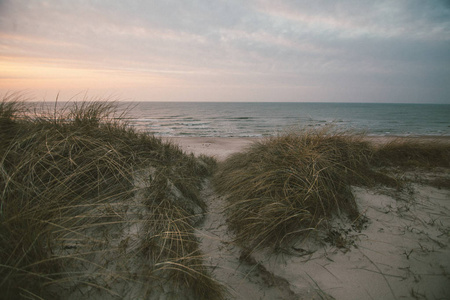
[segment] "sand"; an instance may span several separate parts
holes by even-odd
[[[245,138],[201,137],[188,137],[184,138],[178,137],[167,138],[168,141],[178,144],[188,153],[193,153],[196,155],[204,154],[205,155],[212,156],[219,160],[223,160],[227,157],[232,154],[243,150],[254,142],[258,140],[258,138]]]
[[[341,235],[345,241],[342,245],[318,244],[309,245],[300,243],[294,248],[277,254],[267,253],[263,251],[255,252],[248,259],[242,259],[242,249],[233,242],[232,234],[228,232],[223,213],[225,202],[223,198],[215,193],[209,182],[205,182],[202,194],[209,206],[209,211],[197,232],[205,258],[205,263],[210,266],[213,276],[228,288],[228,299],[398,299],[450,299],[450,191],[429,186],[422,183],[411,183],[406,189],[399,191],[385,187],[371,188],[353,188],[361,215],[366,221],[363,230],[356,230],[338,217],[333,221],[335,233]],[[211,155],[221,161],[231,154],[243,150],[257,139],[247,138],[172,138],[171,141],[178,144],[188,153]],[[449,174],[439,170],[429,174],[408,174],[417,178],[424,176],[439,176],[450,180]],[[371,138],[376,142],[386,142],[377,138]]]

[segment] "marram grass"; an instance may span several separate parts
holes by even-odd
[[[194,233],[194,224],[205,211],[205,205],[199,194],[202,178],[210,174],[215,161],[208,158],[199,158],[185,154],[176,146],[149,135],[139,133],[113,118],[114,108],[109,102],[91,102],[65,106],[62,110],[39,113],[25,112],[26,106],[17,95],[6,95],[0,105],[0,242],[0,299],[46,299],[90,297],[114,299],[131,299],[137,296],[179,292],[191,299],[221,299],[223,288],[209,274],[203,262]]]
[[[349,184],[367,181],[361,170],[366,170],[372,152],[370,146],[358,136],[324,130],[306,130],[268,138],[256,143],[245,152],[233,155],[223,163],[215,177],[215,185],[219,191],[227,195],[229,203],[227,210],[228,224],[235,233],[237,242],[251,248],[275,248],[285,246],[300,235],[306,235],[325,223],[333,214],[346,214],[352,218],[356,218],[358,213],[355,201]]]
[[[450,166],[450,143],[439,140],[431,140],[421,141],[420,139],[410,138],[399,138],[391,141],[378,148],[373,157],[373,164],[380,166],[399,166],[411,168],[419,167],[424,168],[442,167],[449,168]]]
[[[399,140],[376,147],[365,140],[364,136],[349,132],[341,132],[329,127],[322,129],[306,129],[266,138],[254,144],[246,151],[233,155],[220,165],[214,179],[215,186],[219,192],[225,195],[228,201],[228,206],[226,210],[228,225],[235,234],[238,243],[249,249],[286,247],[299,237],[325,230],[332,216],[345,214],[352,220],[358,219],[359,214],[350,185],[369,185],[380,184],[401,188],[402,182],[377,169],[394,166],[399,167],[407,166],[424,167],[436,166],[449,167],[450,155],[450,143],[425,143],[413,142],[407,139]]]

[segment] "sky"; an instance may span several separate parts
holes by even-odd
[[[60,100],[82,94],[103,97],[114,97],[126,101],[185,101],[344,102],[450,103],[450,1],[396,0],[387,1],[343,0],[328,1],[210,0],[149,1],[79,0],[0,0],[0,95],[18,91],[40,100],[50,100],[59,93]]]

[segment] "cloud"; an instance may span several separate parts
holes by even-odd
[[[417,101],[427,97],[426,92],[433,88],[433,101],[449,103],[450,69],[450,8],[447,1],[400,0],[396,1],[272,1],[266,0],[242,1],[34,1],[0,1],[0,60],[18,64],[16,71],[7,71],[16,79],[24,63],[29,63],[41,70],[60,68],[75,82],[82,71],[98,76],[94,83],[99,84],[110,76],[118,83],[122,81],[131,86],[130,77],[136,81],[135,88],[144,90],[143,86],[161,84],[161,90],[171,84],[180,89],[177,100],[183,100],[183,89],[195,89],[194,95],[201,95],[202,90],[214,90],[223,92],[227,88],[239,88],[239,95],[232,93],[237,100],[253,95],[261,97],[261,93],[251,93],[250,89],[274,90],[269,95],[276,95],[281,87],[290,92],[282,92],[289,101],[294,100],[301,88],[309,100],[347,101],[351,90],[358,89],[351,100],[377,101],[375,93],[387,89],[405,90],[403,98],[401,91],[390,94],[382,93],[385,101]],[[424,92],[411,100],[408,86],[422,86]],[[22,76],[40,76],[38,72],[26,73]],[[89,83],[80,78],[80,88]],[[214,99],[221,100],[228,98],[217,94]],[[318,93],[320,86],[330,94]],[[271,100],[267,97],[247,100]]]

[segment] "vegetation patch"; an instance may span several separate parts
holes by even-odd
[[[429,141],[430,140],[424,141],[412,138],[399,138],[383,145],[376,150],[373,157],[373,165],[390,166],[397,166],[413,168],[421,167],[422,168],[428,168],[441,167],[450,168],[450,143],[441,140]]]
[[[187,155],[176,146],[149,135],[137,132],[116,118],[114,105],[107,102],[88,102],[68,104],[58,111],[30,112],[17,94],[5,95],[0,105],[0,204],[0,278],[1,298],[10,299],[51,298],[130,299],[139,295],[155,295],[159,292],[167,294],[180,292],[193,299],[221,299],[222,287],[212,279],[205,267],[193,233],[195,222],[201,218],[207,207],[198,194],[203,178],[211,174],[215,160]]]
[[[367,178],[363,171],[367,169],[372,151],[371,146],[360,137],[332,131],[330,128],[322,130],[307,130],[268,138],[256,143],[245,152],[233,155],[221,165],[215,177],[215,184],[218,190],[226,195],[229,202],[227,213],[229,226],[235,233],[238,242],[251,248],[269,247],[274,248],[285,246],[300,235],[307,235],[320,226],[325,226],[331,216],[337,214],[345,214],[354,219],[358,217],[358,210],[349,184],[366,182]]]
[[[401,189],[404,183],[400,176],[394,177],[386,170],[393,166],[400,168],[410,164],[419,164],[423,166],[448,166],[449,156],[448,144],[427,145],[408,141],[402,142],[397,141],[378,147],[367,142],[362,135],[358,135],[351,132],[340,132],[328,127],[324,129],[307,129],[267,138],[255,143],[247,150],[229,157],[225,162],[221,163],[214,179],[216,189],[227,197],[228,205],[226,212],[229,228],[236,234],[236,241],[248,249],[263,248],[270,248],[274,250],[287,247],[300,236],[305,236],[325,230],[328,238],[332,237],[332,229],[329,222],[333,216],[346,216],[353,225],[362,219],[358,211],[351,189],[352,185],[374,186],[379,184]]]

